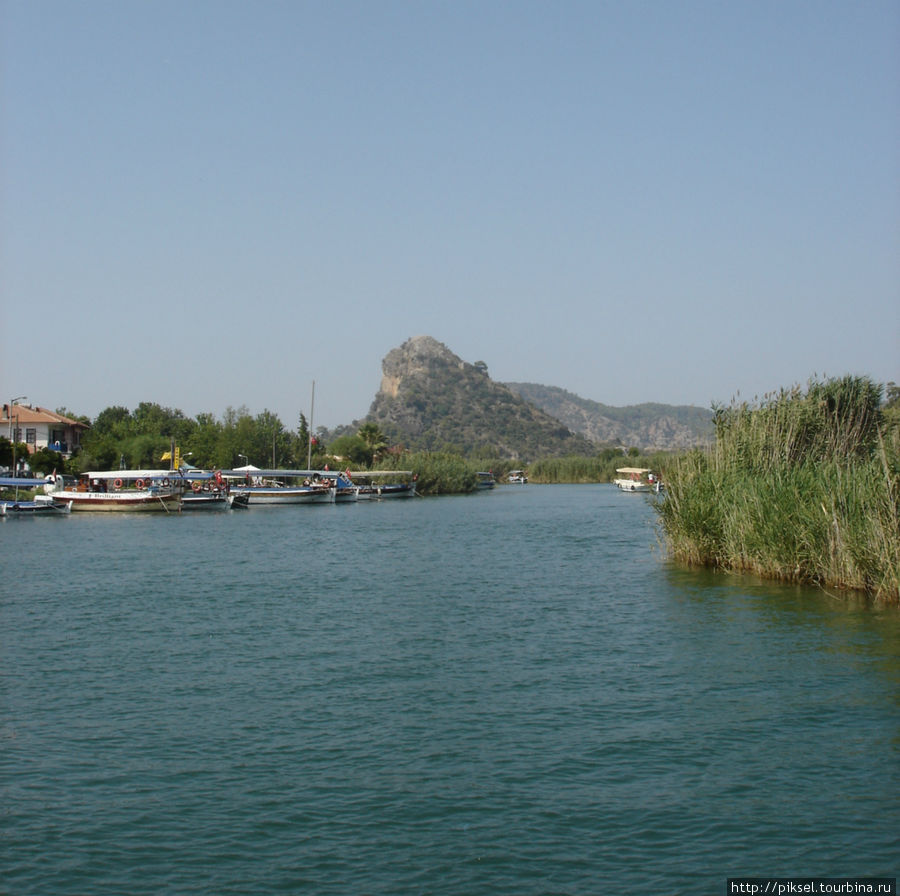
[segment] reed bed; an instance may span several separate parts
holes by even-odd
[[[680,456],[665,470],[666,498],[657,505],[668,551],[679,562],[753,573],[777,580],[864,591],[885,602],[900,602],[900,432],[896,419],[887,420],[880,407],[881,389],[866,378],[845,377],[777,393],[756,404],[742,403],[715,409],[717,439],[713,448]]]

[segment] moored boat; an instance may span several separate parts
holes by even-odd
[[[492,472],[479,472],[476,474],[478,478],[477,483],[477,489],[482,490],[494,489],[496,482]]]
[[[36,494],[32,497],[19,499],[18,490],[23,489],[30,492],[37,489],[45,489],[48,484],[48,480],[32,478],[26,479],[11,477],[0,477],[0,489],[9,491],[13,497],[0,499],[0,516],[5,517],[51,516],[69,513],[71,509],[71,502],[57,504],[49,494]]]
[[[229,482],[231,490],[248,495],[252,506],[263,505],[308,504],[334,503],[336,498],[336,489],[332,480],[326,477],[320,476],[318,471],[281,469],[262,469],[250,466],[222,472],[223,477]]]
[[[182,492],[176,473],[156,470],[121,470],[117,471],[93,471],[83,474],[74,485],[67,486],[58,482],[44,487],[56,505],[70,505],[72,511],[123,512],[177,512],[181,510]]]
[[[227,509],[231,506],[227,495],[223,492],[203,492],[185,491],[182,496],[182,510],[217,509]]]
[[[356,472],[352,473],[353,480],[358,488],[358,499],[367,499],[410,498],[416,496],[416,484],[419,477],[412,471],[397,470],[395,471],[381,470]]]
[[[249,508],[250,496],[248,492],[241,491],[237,491],[229,494],[226,499],[229,505],[232,509],[245,509]]]
[[[349,470],[343,473],[339,473],[323,472],[320,476],[331,481],[335,490],[335,503],[353,503],[359,500],[360,487],[352,481],[352,475]]]
[[[524,484],[528,482],[527,476],[524,470],[513,470],[508,473],[507,481],[512,484]]]
[[[193,468],[183,468],[178,471],[181,477],[182,487],[182,510],[210,510],[227,509],[232,506],[229,484],[220,471],[209,472]]]

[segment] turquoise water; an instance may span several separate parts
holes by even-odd
[[[12,894],[370,894],[723,893],[727,876],[896,876],[900,858],[900,613],[808,590],[674,568],[659,557],[650,500],[611,488],[527,485],[466,497],[164,516],[84,515],[0,522],[0,787],[0,892]]]

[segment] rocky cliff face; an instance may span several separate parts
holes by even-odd
[[[450,351],[447,347],[430,336],[420,335],[409,339],[401,346],[390,351],[382,363],[382,382],[376,401],[381,397],[395,399],[399,396],[401,383],[420,377],[426,377],[443,368],[465,370],[465,363]]]
[[[601,445],[636,447],[646,451],[683,449],[707,441],[712,435],[711,412],[700,408],[652,404],[616,408],[588,400],[558,388],[524,383],[503,384],[492,381],[483,363],[466,363],[436,339],[425,335],[411,338],[383,358],[381,386],[365,420],[377,423],[389,440],[412,449],[453,451],[464,455],[503,456],[527,462],[535,458],[576,454],[594,455]]]
[[[366,418],[377,423],[388,437],[409,447],[427,450],[450,450],[466,454],[500,455],[525,461],[538,457],[575,453],[593,453],[596,449],[588,440],[571,432],[561,423],[489,377],[483,365],[464,362],[444,345],[429,336],[416,336],[389,352],[383,361],[381,386]]]

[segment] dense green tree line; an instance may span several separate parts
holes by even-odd
[[[106,407],[93,422],[64,409],[59,411],[91,425],[83,436],[81,451],[66,461],[58,454],[45,448],[29,456],[25,444],[16,445],[16,457],[28,457],[32,470],[43,473],[55,470],[74,475],[92,469],[153,468],[169,466],[164,456],[176,444],[184,461],[205,469],[228,469],[250,463],[260,467],[312,468],[338,464],[356,469],[413,469],[419,476],[418,491],[425,495],[475,490],[478,470],[490,470],[501,483],[511,469],[525,466],[520,460],[502,456],[490,445],[463,444],[448,427],[445,443],[411,453],[391,445],[377,423],[365,423],[352,433],[346,427],[332,440],[323,426],[311,437],[306,417],[301,413],[295,430],[287,430],[276,414],[266,410],[254,416],[245,407],[227,409],[220,419],[209,413],[190,418],[181,411],[145,401],[132,410],[119,406]],[[899,472],[900,388],[889,382],[879,408],[880,388],[866,381],[847,380],[836,383],[814,384],[806,397],[795,390],[755,410],[747,405],[715,409],[719,451],[727,442],[730,456],[743,459],[746,468],[759,464],[771,470],[771,456],[781,451],[788,466],[812,453],[829,452],[830,457],[872,456],[874,439],[883,438],[877,455],[895,477]],[[607,447],[589,455],[546,457],[526,465],[531,483],[591,483],[612,481],[617,467],[625,465],[649,467],[661,473],[664,481],[685,476],[684,460],[706,457],[705,452],[639,454],[638,450]],[[0,467],[11,467],[13,445],[0,435]],[[832,426],[834,420],[842,420],[842,427]],[[822,407],[832,416],[823,418]]]
[[[220,419],[209,413],[190,418],[180,410],[145,401],[132,410],[122,406],[107,407],[92,422],[83,436],[80,450],[66,462],[58,453],[43,449],[29,458],[32,469],[43,473],[55,470],[74,475],[91,470],[159,468],[169,466],[168,455],[176,445],[182,461],[204,469],[230,469],[250,463],[262,468],[321,468],[328,464],[346,465],[361,471],[376,466],[383,469],[411,469],[418,473],[420,494],[437,494],[475,490],[478,470],[489,470],[502,482],[510,470],[522,466],[520,461],[499,455],[489,444],[464,446],[453,438],[452,427],[448,426],[446,443],[412,453],[390,446],[378,424],[367,422],[354,433],[345,432],[328,442],[328,432],[323,426],[311,437],[305,415],[300,414],[296,430],[288,430],[276,414],[266,410],[254,416],[244,407],[227,409]],[[649,458],[639,458],[635,449],[628,457],[618,449],[605,449],[596,455],[545,459],[530,466],[529,474],[534,483],[610,481],[616,466],[625,462],[650,464]],[[10,465],[12,446],[0,437],[0,464]],[[26,445],[16,446],[19,458],[27,455]]]

